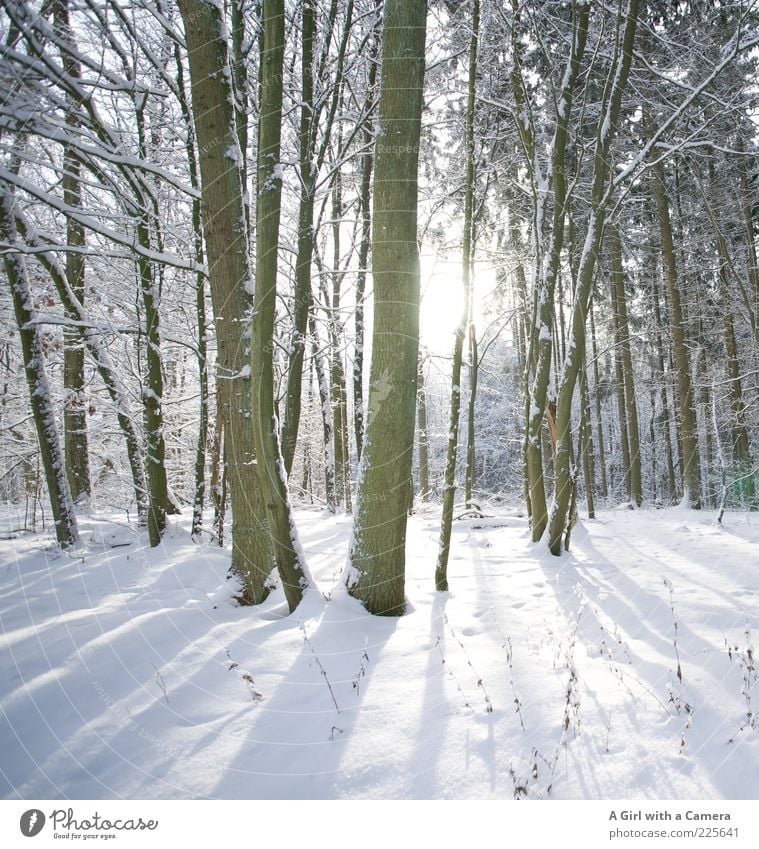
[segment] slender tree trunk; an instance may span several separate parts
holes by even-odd
[[[85,395],[85,356],[80,334],[75,328],[65,328],[63,374],[64,396],[64,452],[67,478],[74,504],[87,504],[91,497],[87,419],[87,405]],[[69,286],[80,302],[84,303],[85,264],[84,249],[86,244],[84,227],[72,216],[66,218],[67,246],[65,269]],[[78,210],[82,207],[81,164],[71,145],[64,143],[62,184],[64,204]],[[59,39],[69,47],[73,46],[69,14],[68,0],[56,0],[52,5],[54,30]],[[80,63],[74,59],[70,50],[61,50],[61,63],[67,74],[77,82],[81,79]],[[76,102],[69,97],[69,108],[64,117],[66,127],[75,133],[79,125]],[[74,316],[67,313],[68,319],[75,320]]]
[[[45,366],[44,354],[32,308],[32,298],[26,263],[17,242],[13,195],[4,192],[0,197],[0,240],[10,247],[5,251],[4,263],[19,333],[32,414],[37,434],[38,444],[50,500],[57,542],[63,548],[71,547],[78,542],[77,522],[66,473]]]
[[[125,440],[132,478],[139,523],[147,523],[148,496],[139,436],[135,428],[126,391],[98,331],[85,311],[83,306],[69,286],[65,271],[45,249],[46,245],[36,236],[16,207],[16,226],[20,234],[35,250],[35,256],[50,276],[66,315],[73,317],[78,324],[80,337],[96,367],[116,410],[117,418]]]
[[[713,161],[709,162],[709,170],[711,197],[711,207],[710,216],[715,234],[719,260],[719,290],[722,303],[723,331],[729,387],[731,414],[731,440],[732,456],[738,494],[752,509],[756,509],[756,491],[748,429],[746,423],[747,415],[740,372],[740,364],[732,311],[732,302],[728,271],[731,265],[727,242],[716,217],[718,185]],[[747,223],[752,235],[748,245],[749,265],[753,249],[753,226],[750,219]],[[746,178],[745,163],[741,157],[741,189]],[[757,284],[757,296],[759,305],[759,284]],[[719,435],[715,426],[715,436],[719,441]],[[744,204],[744,222],[746,213]],[[754,277],[757,271],[753,268]]]
[[[354,323],[355,333],[355,350],[353,370],[353,386],[354,426],[357,460],[360,461],[363,448],[364,428],[364,399],[363,384],[365,327],[364,329],[364,303],[368,261],[371,244],[371,181],[374,161],[372,147],[373,133],[371,123],[374,109],[377,63],[376,45],[370,60],[368,80],[368,99],[367,106],[368,118],[361,138],[365,149],[361,162],[360,209],[361,219],[361,238],[358,257],[358,269],[355,294],[356,306]],[[376,37],[375,45],[380,41]]]
[[[663,164],[658,162],[653,166],[652,185],[658,211],[662,258],[668,294],[671,332],[677,382],[679,412],[683,459],[683,503],[698,510],[701,505],[701,475],[693,391],[686,340],[686,330],[680,296],[668,200],[666,190]]]
[[[582,257],[580,261],[566,357],[563,364],[558,394],[556,422],[558,435],[556,458],[556,479],[549,523],[549,548],[554,555],[560,555],[562,536],[566,527],[571,493],[571,415],[573,395],[585,345],[586,318],[605,221],[606,206],[608,202],[607,181],[610,168],[609,155],[612,140],[616,132],[623,95],[629,74],[637,25],[639,5],[638,0],[629,0],[625,12],[620,11],[620,39],[615,58],[615,69],[603,97],[595,147],[589,219]]]
[[[295,272],[292,337],[290,343],[290,350],[282,432],[282,452],[287,475],[291,473],[296,447],[301,411],[302,380],[308,318],[311,306],[311,266],[314,248],[314,195],[316,175],[313,161],[314,131],[313,123],[314,103],[313,69],[315,24],[316,9],[313,0],[304,0],[302,6],[301,45],[301,76],[302,82],[299,139],[300,183],[300,194],[298,220],[298,239]]]
[[[349,450],[347,389],[343,361],[343,342],[342,323],[340,318],[342,278],[340,248],[340,229],[343,212],[342,205],[342,179],[338,168],[335,174],[333,189],[333,238],[334,252],[330,316],[330,335],[331,359],[330,376],[332,409],[334,417],[333,433],[337,499],[344,505],[347,512],[351,512],[351,483]]]
[[[468,510],[473,509],[473,497],[476,469],[476,436],[475,419],[479,363],[478,348],[474,324],[471,319],[471,305],[468,331],[470,368],[469,366],[469,392],[467,418],[468,423],[467,432],[467,439],[465,485],[465,505]]]
[[[670,410],[667,389],[667,374],[665,370],[665,363],[661,313],[659,301],[659,290],[657,282],[657,271],[655,270],[651,278],[652,290],[652,300],[656,332],[656,343],[659,383],[660,389],[659,393],[661,409],[661,417],[668,487],[670,501],[675,501],[677,494],[677,486],[674,463],[673,459]],[[657,267],[654,259],[654,270]]]
[[[739,192],[741,211],[743,219],[746,249],[746,261],[751,289],[752,303],[749,319],[751,323],[758,346],[759,344],[759,266],[757,262],[757,252],[754,232],[755,218],[752,208],[747,171],[743,140],[739,137],[737,145],[738,153]]]
[[[591,302],[590,312],[591,340],[593,367],[595,418],[599,455],[601,494],[604,499],[608,497],[608,486],[606,464],[606,457],[602,423],[601,398],[598,359],[598,352],[595,328],[594,306]]]
[[[284,0],[264,0],[261,52],[261,102],[258,133],[257,176],[255,305],[251,350],[254,415],[254,436],[259,484],[264,494],[274,556],[290,611],[294,611],[310,582],[292,513],[287,484],[287,475],[281,453],[274,399],[274,380],[273,357],[282,176],[280,152],[283,87],[284,31]]]
[[[85,356],[80,334],[74,329],[66,329],[64,333],[64,435],[66,470],[72,497],[76,504],[88,503],[91,497],[87,419],[87,406],[85,394]],[[85,262],[83,253],[78,252],[85,247],[85,230],[79,223],[69,216],[67,220],[67,236],[66,273],[69,285],[80,301],[84,301]],[[64,194],[64,203],[73,207],[81,207],[80,172],[80,163],[68,147],[64,155],[62,186]]]
[[[543,259],[540,255],[543,250],[539,233],[532,233],[536,255],[533,276],[536,283],[533,294],[531,339],[528,367],[532,368],[533,355],[536,363],[532,381],[527,377],[525,450],[533,542],[541,539],[548,524],[548,511],[541,443],[544,418],[548,402],[549,382],[553,350],[554,298],[562,251],[567,201],[566,153],[572,104],[586,44],[590,9],[588,4],[573,6],[573,26],[571,52],[566,67],[556,115],[556,124],[551,153],[551,176],[553,192],[553,208],[549,242]],[[527,114],[525,87],[519,62],[520,46],[516,39],[516,26],[514,32],[514,70],[512,74],[517,104],[520,110],[520,133],[523,139],[528,135],[521,116]],[[537,192],[534,230],[546,224],[544,192]],[[533,156],[534,141],[530,136],[525,143],[528,155]],[[512,7],[517,15],[518,0],[512,0]]]
[[[626,299],[624,271],[622,263],[621,242],[617,223],[613,223],[609,228],[612,265],[612,282],[614,289],[615,314],[617,321],[619,351],[621,363],[625,405],[626,428],[629,451],[629,500],[639,506],[643,500],[639,426],[632,361]]]
[[[209,424],[209,395],[205,275],[202,269],[205,260],[203,245],[201,202],[200,195],[192,198],[192,219],[195,259],[198,269],[195,276],[195,299],[197,330],[196,353],[198,369],[199,397],[199,418],[195,460],[193,511],[191,534],[193,540],[199,541],[203,525],[203,516],[206,488],[206,464]],[[187,132],[185,146],[191,185],[199,194],[201,189],[195,146],[195,133],[191,112],[185,93],[184,67],[178,44],[175,43],[174,55],[177,68],[177,87],[178,97]]]
[[[348,578],[349,590],[374,615],[401,615],[404,610],[405,541],[414,438],[419,315],[419,262],[417,242],[417,208],[418,162],[423,92],[427,2],[422,1],[386,0],[384,7],[379,133],[376,145],[372,242],[374,294],[374,325],[366,433],[360,469]]]
[[[713,438],[711,409],[710,384],[704,379],[700,379],[697,394],[698,403],[697,408],[703,429],[702,476],[705,503],[709,507],[714,507],[716,503],[716,491],[712,484],[711,472],[715,465],[714,436]],[[696,369],[696,373],[705,377],[708,373],[708,368],[704,346],[705,342],[702,325],[699,320],[698,339],[698,349]]]
[[[166,515],[174,511],[170,501],[166,467],[166,453],[163,410],[163,396],[164,392],[160,324],[160,309],[162,290],[160,273],[148,257],[153,246],[148,208],[144,205],[133,214],[137,240],[143,250],[137,257],[136,268],[144,313],[145,357],[146,368],[143,376],[142,395],[146,440],[146,467],[149,499],[148,518],[148,534],[151,547],[159,546],[166,525]],[[144,101],[135,111],[139,150],[141,158],[148,159]],[[142,194],[143,205],[146,198]]]
[[[425,502],[429,500],[430,493],[429,472],[429,452],[427,428],[427,407],[424,372],[424,359],[420,357],[418,366],[417,387],[417,419],[418,441],[419,485],[419,495],[421,500]]]
[[[477,59],[480,5],[478,0],[474,0],[472,8],[472,31],[469,50],[468,93],[465,132],[465,168],[463,240],[462,249],[463,313],[455,334],[452,368],[450,409],[446,463],[444,479],[443,506],[439,548],[434,582],[438,591],[448,590],[447,574],[455,494],[455,482],[459,436],[461,393],[461,370],[465,337],[470,325],[470,312],[472,305],[471,288],[474,184],[475,176],[474,149],[474,129]],[[471,490],[467,488],[467,498],[471,499]],[[472,433],[472,453],[474,450],[474,434]],[[474,363],[470,375],[474,375]],[[467,485],[471,484],[467,474]]]
[[[330,396],[330,383],[329,368],[326,357],[321,347],[319,334],[313,309],[309,319],[313,355],[320,401],[320,415],[323,431],[324,451],[325,489],[327,508],[331,513],[336,513],[338,509],[338,503],[335,482],[334,444],[332,435],[333,425],[333,420]]]
[[[589,519],[595,519],[595,459],[591,423],[591,411],[587,375],[587,362],[584,358],[580,376],[581,416],[580,441],[580,450],[583,466],[583,473],[588,515]]]
[[[616,288],[613,286],[612,297],[615,331],[614,335],[615,341],[614,357],[615,379],[615,396],[616,394],[622,461],[622,475],[624,482],[625,494],[628,501],[632,501],[631,486],[631,466],[630,445],[625,398],[625,388],[621,344],[621,332],[619,326],[618,310]]]

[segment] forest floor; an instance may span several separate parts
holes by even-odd
[[[607,511],[575,527],[571,553],[557,559],[529,541],[527,520],[504,507],[485,519],[455,521],[447,594],[433,591],[440,511],[431,509],[410,519],[407,572],[408,615],[395,619],[371,618],[340,584],[352,520],[302,508],[296,513],[302,541],[318,586],[289,617],[279,588],[258,609],[235,606],[233,581],[228,580],[229,552],[190,541],[187,516],[174,521],[162,547],[154,549],[120,516],[81,517],[83,546],[76,555],[60,553],[45,535],[9,534],[16,518],[6,513],[0,545],[0,796],[7,798],[565,798],[759,799],[759,683],[754,647],[759,629],[759,514],[727,513],[721,528],[712,512],[643,509]]]

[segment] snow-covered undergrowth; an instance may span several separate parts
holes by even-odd
[[[759,516],[728,513],[720,529],[712,514],[681,510],[608,512],[575,528],[572,552],[559,559],[530,544],[526,520],[515,513],[455,523],[448,594],[435,594],[433,580],[439,517],[431,513],[410,519],[407,578],[408,614],[400,619],[372,618],[342,590],[339,578],[347,548],[351,519],[298,510],[298,528],[320,591],[310,592],[296,613],[288,617],[280,589],[259,608],[236,607],[234,582],[227,579],[229,552],[190,541],[187,516],[174,524],[162,547],[154,550],[118,517],[81,520],[85,544],[77,556],[59,553],[41,536],[18,535],[0,542],[0,795],[6,798],[269,798],[757,798],[759,794],[759,685],[754,648],[759,628]]]

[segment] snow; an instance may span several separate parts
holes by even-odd
[[[428,507],[408,519],[407,614],[399,619],[371,618],[335,578],[335,564],[345,563],[352,519],[299,508],[294,514],[311,570],[321,592],[310,592],[290,617],[279,586],[259,608],[235,606],[227,551],[190,541],[191,511],[173,521],[162,545],[155,550],[121,515],[81,518],[82,545],[75,557],[60,552],[47,537],[12,533],[16,516],[4,514],[0,547],[0,795],[6,798],[566,798],[758,798],[759,731],[756,719],[759,690],[753,650],[759,628],[758,515],[727,512],[720,528],[711,513],[683,510],[606,511],[574,528],[572,552],[558,559],[531,542],[525,517],[501,506],[484,518],[454,522],[447,594],[433,591],[440,511]]]

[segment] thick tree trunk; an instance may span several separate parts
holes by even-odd
[[[427,3],[422,0],[387,0],[384,6],[379,132],[376,145],[372,242],[374,292],[374,324],[366,432],[359,477],[348,581],[350,593],[362,601],[371,614],[402,615],[404,608],[405,543],[414,436],[419,316],[419,262],[417,242],[417,207],[418,161],[422,107]]]
[[[269,593],[267,579],[274,565],[261,487],[256,472],[256,457],[253,445],[249,348],[249,325],[252,307],[252,287],[248,256],[247,227],[241,172],[243,159],[235,120],[224,24],[219,7],[197,0],[180,0],[180,10],[184,19],[192,88],[193,117],[198,146],[202,196],[202,215],[217,342],[217,436],[223,429],[224,449],[232,509],[232,567],[244,583],[243,599],[251,604],[263,601]]]

